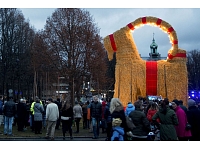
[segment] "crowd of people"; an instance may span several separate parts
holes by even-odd
[[[65,140],[67,132],[69,133],[71,139],[73,139],[73,133],[79,134],[81,118],[83,123],[83,129],[89,129],[93,134],[92,139],[98,139],[100,132],[106,133],[106,141],[129,141],[127,140],[138,141],[156,140],[167,141],[175,140],[184,141],[200,141],[200,105],[197,105],[195,101],[189,98],[187,107],[183,105],[183,101],[175,99],[170,102],[167,98],[160,101],[151,101],[145,102],[140,98],[133,103],[128,101],[127,106],[123,106],[123,105],[119,98],[111,98],[103,99],[100,103],[98,96],[93,96],[91,101],[88,101],[82,104],[76,100],[74,106],[70,102],[69,100],[61,101],[59,98],[54,101],[51,97],[45,101],[40,100],[37,96],[29,105],[25,99],[20,99],[16,105],[11,96],[8,101],[3,103],[3,96],[0,96],[0,124],[4,124],[4,135],[13,136],[12,128],[15,123],[19,132],[23,132],[27,130],[27,126],[30,126],[31,130],[36,134],[41,134],[42,128],[46,130],[46,139],[54,140],[55,130],[62,127],[63,140]],[[127,125],[127,117],[131,120],[135,127],[131,128]],[[155,138],[155,130],[159,132],[159,138]],[[72,132],[72,126],[76,125],[76,131]],[[153,136],[149,133],[154,133]]]

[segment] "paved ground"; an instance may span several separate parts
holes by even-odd
[[[32,137],[26,138],[28,137],[24,138],[26,137],[9,137],[5,138],[0,138],[0,141],[52,141],[44,138],[45,137],[39,137],[41,138],[37,137]],[[105,141],[105,137],[100,137],[97,139],[92,139],[92,137],[75,137],[72,139],[71,139],[68,137],[65,138],[65,140],[62,139],[64,138],[60,137],[55,137],[54,141],[100,141]]]

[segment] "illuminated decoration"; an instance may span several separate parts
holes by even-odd
[[[148,95],[160,95],[164,98],[167,97],[171,102],[174,98],[183,100],[185,105],[187,104],[188,94],[187,88],[188,82],[186,62],[186,51],[182,49],[178,48],[178,39],[176,33],[174,29],[170,24],[159,18],[149,16],[139,18],[117,31],[109,35],[104,38],[104,45],[107,51],[108,56],[109,60],[113,60],[113,53],[116,53],[115,83],[114,93],[114,97],[119,97],[125,106],[129,101],[133,102],[137,100],[138,96],[146,97]],[[155,62],[145,61],[140,57],[131,32],[145,25],[150,25],[158,27],[169,36],[169,40],[172,46],[168,52],[167,60],[160,60]],[[145,36],[146,32],[144,34],[140,36]]]

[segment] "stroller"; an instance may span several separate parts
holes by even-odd
[[[160,141],[160,130],[159,129],[155,124],[151,123],[150,128],[151,126],[151,132],[149,132],[148,137],[147,136],[148,141]]]

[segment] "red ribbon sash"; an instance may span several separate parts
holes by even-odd
[[[157,61],[146,61],[146,95],[157,95]]]
[[[113,34],[109,35],[109,36],[111,44],[112,47],[114,52],[118,51],[117,50],[116,45],[115,43]]]

